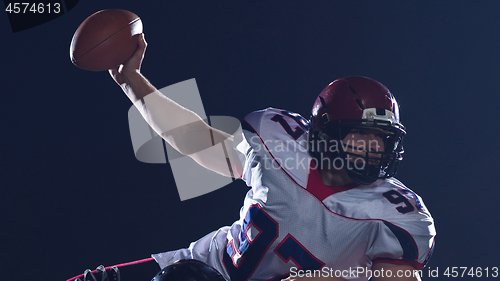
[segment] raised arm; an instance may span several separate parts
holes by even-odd
[[[137,108],[150,126],[166,141],[179,152],[192,158],[199,164],[208,169],[228,177],[238,177],[233,165],[241,166],[238,161],[231,161],[237,158],[233,156],[233,136],[209,126],[197,114],[166,97],[161,93],[142,75],[140,70],[147,44],[144,38],[144,33],[138,36],[139,45],[137,50],[129,60],[115,69],[109,69],[110,74]],[[214,145],[223,144],[223,149],[211,149]]]

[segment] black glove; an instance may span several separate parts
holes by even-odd
[[[87,269],[84,273],[76,277],[66,280],[69,281],[141,281],[149,281],[154,274],[158,272],[159,267],[153,258],[148,258],[132,262],[119,264],[118,265],[105,267],[101,265],[94,270]]]
[[[120,281],[120,273],[119,268],[115,266],[107,269],[102,265],[101,265],[96,268],[96,270],[92,271],[89,269],[85,270],[83,277],[78,278],[73,281]]]

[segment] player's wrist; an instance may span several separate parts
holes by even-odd
[[[133,103],[156,91],[156,88],[141,74],[139,70],[131,70],[133,71],[122,72],[121,75],[119,84],[125,93],[130,99]]]
[[[148,83],[146,78],[141,74],[139,70],[122,70],[114,79],[127,94],[131,90],[135,91],[133,92],[138,92],[138,89],[145,87],[143,85]]]
[[[142,82],[146,78],[141,74],[139,69],[129,69],[123,68],[120,74],[121,78],[121,84],[132,85]]]

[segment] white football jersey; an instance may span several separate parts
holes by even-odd
[[[236,142],[236,148],[244,157],[244,166],[241,177],[251,188],[246,195],[239,219],[232,226],[219,229],[192,243],[189,248],[153,255],[162,268],[179,259],[192,258],[200,260],[214,267],[228,280],[279,280],[299,271],[343,272],[346,280],[368,280],[366,274],[353,274],[353,270],[368,269],[377,262],[408,264],[420,270],[430,257],[434,242],[435,231],[433,221],[421,198],[394,178],[376,181],[368,186],[332,187],[323,184],[318,170],[310,167],[312,159],[307,150],[307,121],[298,115],[279,109],[269,108],[248,115],[243,122],[243,140]]]

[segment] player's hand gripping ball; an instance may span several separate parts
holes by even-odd
[[[138,41],[136,36],[142,33],[143,28],[141,19],[135,14],[129,11],[118,9],[101,10],[95,13],[82,22],[74,34],[70,47],[70,57],[73,64],[83,69],[93,71],[104,71],[110,69],[115,68],[129,59],[138,47]]]

